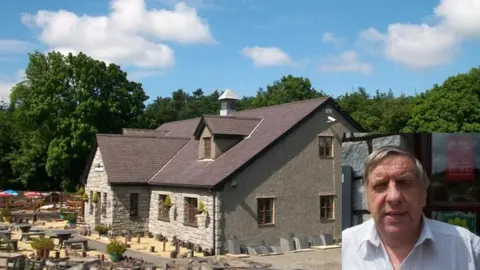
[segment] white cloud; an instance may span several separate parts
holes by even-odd
[[[344,52],[337,56],[333,56],[327,57],[324,62],[318,67],[319,71],[324,72],[357,72],[365,74],[373,73],[373,68],[369,63],[359,61],[357,51],[349,50]]]
[[[340,45],[344,42],[344,38],[338,37],[333,33],[329,32],[324,32],[322,35],[322,40],[324,43],[336,45]]]
[[[173,7],[177,4],[180,3],[185,3],[192,7],[196,9],[217,9],[221,7],[217,4],[215,0],[155,0],[155,2],[157,2],[161,4],[166,6]]]
[[[386,58],[404,65],[404,66],[415,69],[423,69],[448,64],[457,55],[459,46],[463,40],[480,35],[480,1],[476,0],[442,0],[440,4],[433,10],[437,19],[434,24],[407,24],[397,23],[389,25],[386,33],[380,33],[376,28],[370,28],[359,33],[359,44],[368,44],[374,47],[372,50],[379,50]]]
[[[75,53],[81,51],[92,57],[109,62],[114,62],[121,65],[131,65],[139,67],[160,68],[171,68],[175,63],[174,51],[168,46],[160,42],[170,41],[184,44],[193,43],[211,44],[216,42],[211,34],[209,25],[197,15],[196,10],[183,3],[176,4],[173,10],[161,9],[147,9],[144,0],[110,0],[111,12],[105,16],[78,15],[67,10],[51,11],[40,10],[35,14],[23,14],[22,21],[25,25],[40,29],[39,39],[51,49],[66,53],[71,52]]]
[[[388,28],[388,34],[380,34],[376,29],[371,28],[360,33],[360,38],[374,45],[389,59],[404,65],[410,68],[421,69],[437,66],[449,63],[453,58],[457,52],[458,38],[456,34],[442,27],[438,26],[433,27],[426,24],[417,25],[413,24],[391,24]]]
[[[283,51],[277,47],[247,47],[241,50],[241,52],[244,55],[252,59],[255,67],[259,67],[280,66],[286,66],[293,65],[294,63],[288,54]]]
[[[18,70],[15,75],[11,76],[6,76],[0,77],[0,101],[9,102],[9,98],[11,90],[15,84],[19,82],[24,79],[25,75],[25,71],[23,70]]]
[[[31,44],[28,42],[23,41],[19,40],[11,40],[7,39],[5,40],[0,40],[0,53],[20,53],[25,51],[31,48]]]
[[[442,0],[440,4],[436,7],[434,11],[435,15],[443,19],[443,24],[448,27],[453,31],[457,33],[466,37],[476,36],[480,36],[480,1],[476,0]]]

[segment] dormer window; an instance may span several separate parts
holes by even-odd
[[[203,138],[204,146],[204,158],[206,159],[210,159],[212,155],[211,146],[211,137],[205,137]]]

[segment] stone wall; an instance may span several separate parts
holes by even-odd
[[[366,204],[367,204],[361,191],[362,183],[361,178],[364,171],[364,162],[369,153],[367,142],[365,141],[351,142],[342,142],[342,157],[343,159],[342,166],[350,166],[353,171],[353,177],[357,179],[353,181],[352,185],[353,195],[353,211],[367,210]],[[389,145],[399,146],[409,151],[413,151],[413,144],[412,137],[407,134],[403,134],[399,135],[395,135],[378,138],[372,140],[372,148],[375,149],[382,146]],[[362,216],[353,216],[353,224],[358,224],[370,218],[370,214],[365,214]],[[355,137],[360,137],[362,134],[355,134]]]
[[[112,234],[120,234],[126,232],[127,229],[132,231],[133,233],[142,232],[148,232],[149,213],[150,205],[150,187],[146,186],[120,186],[116,185],[112,187],[114,192],[113,203],[114,211],[112,223]],[[138,193],[138,216],[130,216],[130,193]]]
[[[89,198],[88,202],[85,203],[85,222],[93,228],[98,224],[103,224],[107,225],[112,224],[113,212],[112,206],[114,201],[113,191],[111,186],[108,182],[107,172],[105,171],[100,149],[97,148],[91,167],[88,174],[85,190]],[[95,192],[97,192],[99,200],[98,203],[93,203],[92,199]],[[102,212],[102,205],[104,208],[107,212]],[[103,205],[104,201],[107,205]]]
[[[203,248],[209,248],[211,251],[214,247],[214,228],[219,228],[218,221],[220,220],[219,211],[214,211],[219,209],[218,198],[216,201],[216,210],[214,206],[215,195],[206,190],[164,187],[152,187],[150,199],[150,214],[149,231],[155,234],[160,234],[171,240],[174,235],[179,239],[185,241],[189,241],[195,244],[199,245]],[[199,217],[197,220],[198,226],[193,226],[185,224],[184,219],[184,203],[186,197],[198,198],[198,203],[203,202],[205,209],[208,213],[207,218]],[[173,206],[169,210],[169,220],[165,220],[165,218],[159,217],[159,195],[170,195]],[[214,218],[213,213],[218,213]]]

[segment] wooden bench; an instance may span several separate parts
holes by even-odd
[[[45,232],[30,232],[26,233],[22,233],[22,235],[20,239],[22,241],[26,243],[30,238],[30,236],[45,236]]]
[[[68,254],[72,246],[73,245],[77,244],[81,244],[83,249],[83,251],[87,252],[88,250],[88,240],[84,239],[74,238],[75,239],[71,239],[64,241],[65,246],[65,250],[66,254]]]

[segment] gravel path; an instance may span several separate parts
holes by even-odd
[[[264,263],[268,263],[272,265],[272,269],[287,270],[301,269],[304,270],[341,270],[341,249],[340,249],[318,250],[295,253],[286,253],[282,255],[268,256],[252,256],[246,260],[249,260]]]
[[[138,252],[130,250],[127,250],[124,255],[128,257],[131,257],[140,258],[147,262],[155,264],[160,266],[167,262],[172,261],[170,259],[161,257],[160,256],[150,255],[142,252]],[[88,240],[89,249],[90,248],[97,250],[101,252],[106,253],[106,244],[98,241],[92,240],[87,238],[83,238]]]

